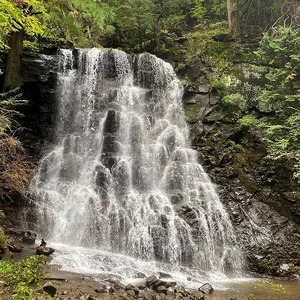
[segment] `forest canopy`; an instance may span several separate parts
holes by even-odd
[[[109,47],[119,47],[131,51],[144,51],[159,52],[181,37],[186,33],[200,28],[220,26],[224,34],[229,30],[234,38],[242,38],[246,36],[253,35],[266,31],[275,25],[292,26],[299,23],[299,1],[295,0],[263,0],[207,0],[108,0],[104,1],[92,0],[2,0],[0,4],[0,48],[6,47],[8,43],[8,38],[11,33],[24,29],[26,34],[23,45],[32,50],[36,50],[53,45],[58,45],[82,47],[102,46]]]

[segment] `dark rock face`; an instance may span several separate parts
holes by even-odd
[[[5,232],[8,238],[7,243],[8,250],[11,252],[16,253],[22,252],[25,243],[26,244],[31,245],[35,243],[36,235],[37,234],[31,231],[25,231],[21,229],[17,229],[7,228]]]
[[[28,100],[27,104],[22,106],[18,109],[24,117],[21,117],[19,121],[24,129],[20,137],[21,140],[28,151],[35,156],[39,156],[45,142],[50,140],[52,127],[55,116],[55,93],[56,79],[58,68],[58,56],[54,55],[32,54],[24,54],[22,62],[22,79],[23,77],[22,91],[24,99]]]
[[[300,185],[291,181],[292,176],[291,171],[284,162],[270,163],[266,158],[267,153],[261,137],[256,133],[252,132],[250,128],[238,126],[233,115],[245,108],[239,107],[236,112],[228,109],[220,102],[216,89],[206,89],[207,82],[200,73],[195,72],[194,67],[187,74],[192,83],[186,85],[183,99],[188,123],[190,124],[192,143],[193,148],[199,152],[199,162],[203,165],[213,181],[217,184],[220,197],[230,215],[240,242],[245,251],[248,270],[275,275],[280,275],[280,266],[289,262],[295,266],[295,273],[299,272],[300,255],[292,259],[290,252],[294,253],[300,242],[299,237],[300,211]],[[192,220],[192,215],[187,211],[183,211],[186,217]],[[199,62],[198,68],[200,69],[204,66]]]

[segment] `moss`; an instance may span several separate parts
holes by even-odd
[[[1,255],[5,253],[7,249],[7,238],[2,228],[0,226],[0,258],[1,256]]]
[[[297,232],[294,236],[294,242],[286,245],[279,246],[271,250],[263,259],[259,261],[259,267],[261,272],[272,275],[287,276],[300,275],[300,258],[299,245],[297,241]],[[286,265],[285,268],[282,268],[282,265]]]
[[[199,111],[201,106],[200,104],[193,104],[195,105],[190,105],[185,109],[186,115],[187,117],[191,119],[195,117]]]

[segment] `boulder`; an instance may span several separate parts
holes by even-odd
[[[159,272],[158,274],[159,278],[172,279],[173,279],[172,275],[168,274],[169,273]],[[162,218],[164,216],[165,217],[167,216],[163,215],[162,214]]]
[[[18,253],[22,252],[23,248],[23,246],[19,243],[15,241],[9,243],[8,242],[7,247],[9,250],[10,251],[14,253]]]
[[[195,300],[204,300],[204,296],[202,292],[200,291],[192,291],[190,294],[192,299]]]
[[[134,290],[128,290],[126,291],[128,296],[132,298],[135,298],[137,294],[136,294]]]
[[[37,234],[35,232],[27,230],[23,232],[23,243],[27,244],[31,244],[31,245],[35,243]]]
[[[52,254],[55,250],[54,248],[48,247],[47,247],[40,246],[36,247],[36,254],[39,255],[43,255],[48,256]]]
[[[128,284],[125,288],[125,289],[128,293],[128,291],[133,291],[134,293],[134,295],[138,295],[139,293],[139,289],[135,286],[131,284]]]
[[[200,287],[198,289],[199,291],[205,294],[211,294],[213,291],[213,287],[210,285],[212,284],[206,283],[204,284]]]
[[[155,276],[153,275],[146,278],[146,286],[149,288],[151,288],[154,283],[158,281],[158,278]]]
[[[36,237],[36,233],[32,231],[27,230],[17,229],[8,228],[7,230],[6,228],[6,234],[8,238],[7,244],[9,251],[13,252],[14,253],[18,253],[22,251],[23,249],[23,243],[26,244],[34,244],[35,242]]]
[[[184,287],[180,286],[179,286],[174,289],[174,293],[178,294],[182,294],[183,296],[187,296],[187,293]]]
[[[158,293],[161,293],[166,295],[168,292],[167,287],[166,287],[162,285],[161,285],[157,287],[156,290]]]

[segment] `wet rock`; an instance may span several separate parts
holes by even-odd
[[[115,291],[121,292],[125,292],[125,288],[127,287],[118,280],[110,279],[111,280],[107,280],[107,281],[112,283],[113,284],[109,291],[112,293],[117,292]]]
[[[12,242],[7,244],[7,246],[8,250],[14,253],[18,253],[22,252],[23,248],[23,246],[19,243],[14,241]]]
[[[105,153],[103,154],[102,154],[101,158],[101,162],[102,162],[104,166],[110,170],[111,170],[114,165],[118,162],[118,158],[115,156],[106,155]]]
[[[100,285],[96,287],[94,291],[97,293],[106,293],[107,291],[107,289],[105,285],[101,284],[98,284]]]
[[[35,232],[31,231],[24,231],[23,234],[23,243],[30,244],[34,244],[36,240],[37,234]]]
[[[8,247],[9,250],[14,253],[18,253],[22,251],[24,247],[23,248],[23,244],[33,244],[35,243],[36,235],[37,234],[32,231],[25,230],[19,229],[14,229],[10,228],[5,230],[6,234],[8,237],[7,243]]]
[[[179,286],[174,289],[174,293],[178,293],[183,295],[184,296],[188,295],[187,294],[187,293],[184,287],[180,286]]]
[[[115,142],[116,138],[110,134],[106,134],[103,141],[102,152],[107,154],[110,153],[117,153],[119,149],[119,145],[116,141]]]
[[[36,233],[32,231],[28,230],[17,229],[8,228],[5,232],[8,237],[8,243],[13,245],[14,244],[18,243],[20,244],[24,243],[29,244],[34,244],[35,242],[36,237]]]
[[[127,291],[127,295],[133,298],[135,298],[136,294],[137,295],[134,290],[127,290],[126,293]]]
[[[204,300],[204,296],[202,292],[200,291],[192,291],[190,294],[192,299],[195,300]]]
[[[169,273],[159,272],[158,274],[159,278],[172,279],[173,279],[172,275],[168,274]]]
[[[138,272],[134,274],[133,278],[146,278],[147,277],[144,273],[140,272]]]
[[[149,289],[150,288],[152,287],[154,283],[158,281],[158,278],[155,276],[153,275],[146,278],[146,285]]]
[[[219,99],[218,100],[218,96],[214,94],[210,94],[209,97],[209,104],[212,105],[216,105],[217,104]]]
[[[140,284],[137,286],[139,290],[144,290],[148,287],[144,284]]]
[[[40,246],[36,247],[36,254],[39,255],[43,255],[48,256],[52,254],[53,252],[54,254],[55,249],[50,247],[47,247]]]
[[[161,285],[157,287],[156,290],[159,294],[160,293],[167,295],[168,292],[167,287],[166,287],[162,285]]]
[[[144,294],[142,298],[144,300],[154,300],[154,299],[153,295],[149,294]]]
[[[119,115],[115,110],[109,110],[107,114],[107,115],[104,126],[104,131],[105,133],[109,133],[114,134],[118,132],[120,124]]]
[[[169,282],[158,279],[157,277],[152,275],[152,276],[146,278],[146,286],[149,288],[157,291],[158,287],[163,286],[168,289],[168,288],[176,286],[177,283],[175,282]]]
[[[166,229],[168,226],[168,221],[169,223],[167,216],[165,215],[161,215],[161,223],[162,227]],[[167,278],[166,276],[165,278]]]
[[[209,93],[210,89],[209,81],[206,78],[202,76],[197,80],[199,84],[198,91],[201,93]]]
[[[184,103],[188,105],[197,104],[201,104],[199,105],[204,106],[209,104],[209,95],[207,94],[193,94],[188,96],[183,99]]]
[[[171,196],[171,200],[172,204],[176,204],[175,205],[180,203],[183,202],[184,198],[182,194],[183,193],[179,193],[175,194]]]
[[[187,71],[187,76],[190,77],[188,78],[192,80],[196,80],[202,75],[202,71],[203,72],[201,68],[197,66],[190,66]]]
[[[199,291],[205,294],[211,294],[213,291],[213,287],[210,285],[212,284],[206,283],[204,284],[200,287],[198,289]]]
[[[134,293],[134,295],[138,295],[139,293],[139,289],[135,286],[131,284],[128,284],[125,289],[128,293],[128,291],[133,291]]]
[[[210,85],[208,84],[203,84],[199,85],[198,91],[201,93],[209,93],[210,89]]]

